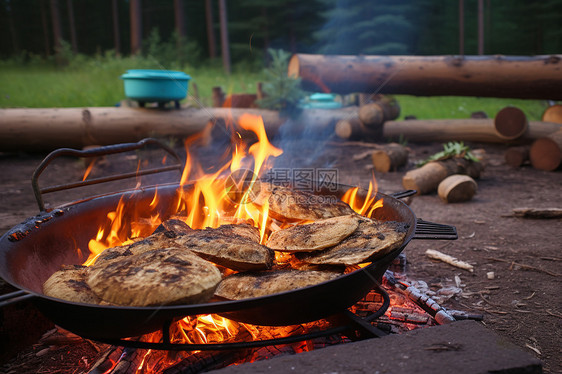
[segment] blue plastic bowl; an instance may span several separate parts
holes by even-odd
[[[124,82],[125,95],[130,99],[142,102],[159,102],[178,101],[184,99],[187,95],[188,82],[192,78],[188,75],[179,71],[142,69],[131,69],[120,77]]]

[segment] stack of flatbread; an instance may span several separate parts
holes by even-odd
[[[146,306],[203,303],[215,297],[232,300],[263,296],[296,289],[329,281],[343,274],[345,267],[375,260],[402,245],[408,229],[404,223],[373,220],[356,214],[348,205],[340,201],[323,200],[314,195],[284,187],[263,183],[254,203],[258,205],[268,204],[271,215],[280,221],[305,222],[272,232],[265,245],[260,244],[260,234],[257,228],[248,224],[232,224],[198,230],[192,229],[179,219],[172,219],[165,222],[150,236],[128,245],[110,248],[101,253],[92,267],[65,266],[46,281],[43,288],[46,295],[74,302],[134,306]],[[275,251],[290,253],[301,263],[307,264],[308,268],[288,269],[275,265]]]

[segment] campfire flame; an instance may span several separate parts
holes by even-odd
[[[280,156],[284,152],[269,142],[261,117],[248,114],[239,117],[238,126],[242,129],[256,135],[258,141],[248,146],[237,131],[233,131],[232,139],[233,149],[229,160],[212,172],[207,173],[189,149],[198,137],[187,139],[185,143],[186,161],[173,209],[177,214],[176,218],[183,219],[192,229],[215,228],[225,224],[243,222],[250,223],[259,229],[261,243],[265,243],[270,232],[283,227],[285,223],[277,221],[269,216],[269,207],[267,203],[259,206],[252,202],[259,189],[260,177],[272,167],[269,159]],[[114,211],[108,213],[106,224],[98,230],[96,237],[90,240],[88,246],[90,255],[83,265],[89,266],[95,263],[96,257],[104,250],[111,247],[128,244],[151,233],[161,224],[163,219],[157,212],[156,208],[161,200],[157,189],[148,207],[151,212],[136,212],[123,196]],[[173,325],[170,332],[171,342],[197,344],[215,343],[229,341],[244,332],[253,340],[260,334],[257,327],[231,321],[216,315],[206,315],[185,318]],[[353,210],[362,215],[371,217],[376,208],[382,206],[382,199],[376,201],[377,186],[374,174],[366,196],[360,196],[359,188],[350,188],[341,199],[350,205]],[[163,367],[168,360],[177,361],[177,355],[189,355],[189,352],[178,352],[174,358],[167,358],[166,354],[149,351],[138,368],[136,373],[152,373]],[[142,337],[143,341],[160,342],[163,337],[160,331]],[[285,263],[291,260],[284,258],[285,254],[279,252],[275,254],[279,263]]]

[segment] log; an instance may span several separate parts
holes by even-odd
[[[455,203],[468,201],[472,199],[477,190],[477,184],[474,179],[467,175],[455,174],[447,177],[438,184],[438,196],[446,203]]]
[[[523,111],[515,107],[505,107],[497,113],[494,119],[494,127],[497,134],[501,139],[512,140],[520,138],[528,129],[528,121]]]
[[[452,95],[469,96],[562,100],[562,73],[562,55],[521,56],[388,56],[294,54],[290,60],[288,68],[288,76],[299,77],[305,90],[331,92],[342,94],[357,92],[376,92],[384,94],[402,94],[422,96]]]
[[[225,95],[220,86],[216,86],[212,88],[212,106],[215,107],[222,107],[225,99]]]
[[[544,137],[562,128],[562,124],[552,123],[553,122],[530,121],[528,129],[521,137],[515,140],[510,140],[499,137],[495,129],[493,119],[441,119],[437,120],[416,120],[388,121],[383,124],[383,137],[386,139],[392,139],[396,140],[402,137],[408,141],[417,142],[434,142],[465,141],[512,144],[529,144],[539,138]]]
[[[425,194],[430,193],[436,190],[441,182],[450,175],[459,174],[464,174],[476,179],[479,177],[485,166],[485,160],[479,162],[475,162],[459,157],[455,157],[444,160],[429,162],[421,167],[409,171],[402,177],[402,184],[404,188],[409,189],[416,190],[418,194]],[[476,158],[484,157],[475,154]]]
[[[562,104],[556,104],[546,108],[542,116],[542,121],[548,122],[552,122],[562,124]]]
[[[526,218],[555,219],[562,218],[562,208],[516,208],[512,210],[513,216],[517,217]]]
[[[343,140],[358,140],[366,142],[374,142],[378,141],[382,139],[382,128],[369,128],[362,124],[362,122],[356,117],[343,118],[338,121],[335,126],[335,132],[336,136]]]
[[[385,145],[381,146],[381,148],[374,151],[371,156],[375,171],[384,172],[395,171],[399,168],[407,164],[409,151],[408,153],[407,148],[397,143],[392,143]]]
[[[335,126],[335,133],[338,137],[342,139],[357,140],[362,138],[365,131],[364,127],[358,118],[346,118],[338,121]]]
[[[0,109],[0,152],[27,151],[50,151],[61,147],[82,148],[92,145],[106,145],[129,142],[135,142],[147,137],[172,137],[183,138],[199,133],[218,119],[236,123],[242,114],[262,115],[267,134],[271,139],[279,133],[279,129],[287,122],[277,111],[258,109],[214,108],[157,109],[118,107],[93,107],[89,108],[30,108]],[[283,135],[298,137],[306,130],[308,134],[332,134],[336,122],[341,119],[357,116],[357,108],[336,110],[320,109],[304,109],[298,118],[292,120],[290,131],[284,131]],[[240,129],[243,136],[249,132]]]
[[[371,103],[364,105],[359,108],[359,119],[363,125],[369,128],[380,128],[385,120],[383,108],[377,103]]]
[[[466,262],[459,260],[452,256],[448,255],[436,250],[431,249],[427,249],[425,253],[429,258],[444,262],[450,265],[472,272],[474,271],[474,266]]]
[[[505,163],[510,166],[515,167],[520,167],[529,160],[529,155],[530,145],[525,145],[523,146],[518,146],[510,147],[505,151],[504,155]]]
[[[559,168],[562,162],[562,129],[545,137],[535,140],[531,146],[529,153],[531,164],[536,169],[548,171],[553,171]]]

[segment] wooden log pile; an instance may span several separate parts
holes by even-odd
[[[438,161],[432,161],[427,163],[421,167],[406,172],[402,178],[402,184],[404,188],[418,191],[418,194],[427,194],[436,191],[443,180],[450,176],[459,174],[468,176],[474,179],[478,179],[485,168],[486,164],[485,150],[473,150],[472,152],[476,158],[481,162],[477,162],[461,157],[454,157]],[[443,187],[445,192],[450,189]],[[463,189],[469,188],[466,185]],[[457,183],[463,182],[457,180]]]

